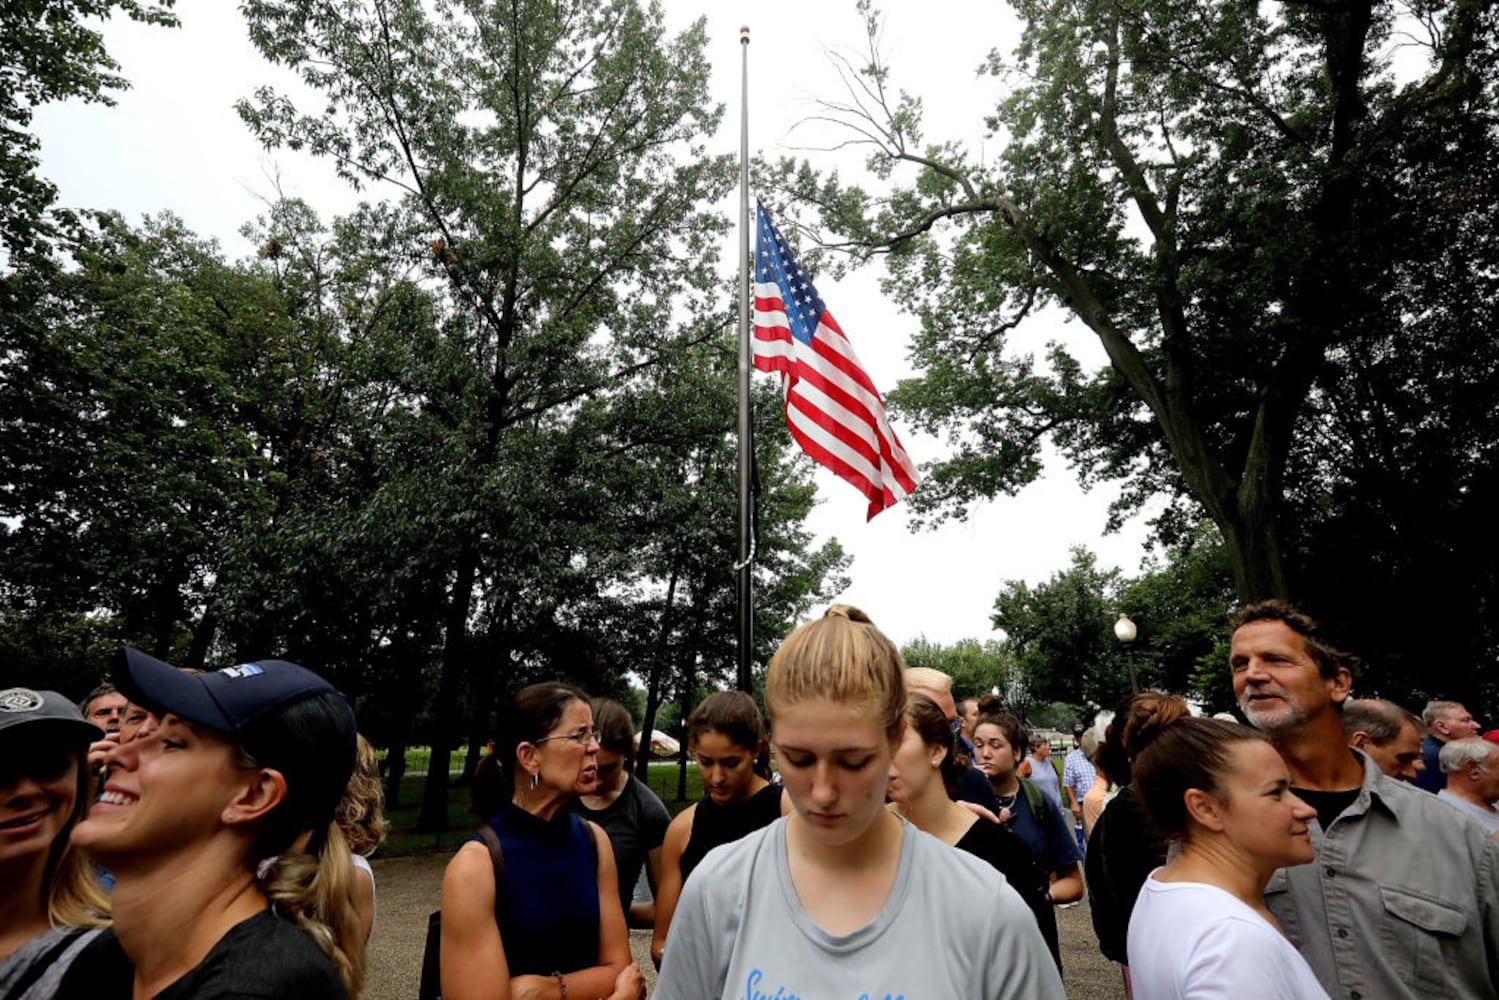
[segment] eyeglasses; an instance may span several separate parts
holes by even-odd
[[[599,743],[599,730],[591,728],[584,728],[575,732],[546,737],[531,741],[534,745],[538,745],[557,740],[571,740],[583,746],[593,743]]]

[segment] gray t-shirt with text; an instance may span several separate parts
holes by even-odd
[[[972,1000],[1065,998],[1057,970],[1027,907],[998,871],[905,823],[898,871],[883,908],[871,922],[847,935],[831,935],[806,915],[791,880],[786,850],[786,818],[711,852],[687,883],[675,914],[655,1000]],[[956,892],[966,905],[953,906]]]

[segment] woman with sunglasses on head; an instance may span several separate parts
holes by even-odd
[[[108,902],[93,876],[92,866],[68,840],[72,829],[87,812],[92,793],[87,757],[91,742],[103,739],[103,730],[85,720],[77,708],[58,692],[13,688],[0,690],[0,996],[17,1000],[50,997],[67,965],[98,931],[89,929],[107,924]]]
[[[1058,933],[1055,914],[1048,894],[1049,881],[1023,842],[997,822],[983,818],[950,797],[968,764],[957,755],[953,733],[940,706],[924,694],[908,694],[905,709],[906,731],[890,765],[888,794],[894,810],[919,829],[950,845],[979,857],[1000,872],[1028,906],[1054,960],[1061,969]]]
[[[1061,981],[1031,914],[997,871],[974,856],[952,849],[910,825],[885,806],[891,761],[903,738],[905,695],[900,652],[858,609],[834,605],[822,619],[795,630],[782,644],[769,665],[764,694],[778,761],[793,808],[792,814],[708,856],[685,886],[656,994],[657,1000],[735,1000],[746,997],[898,997],[927,1000],[1063,997]],[[952,890],[963,885],[965,900],[984,899],[984,906],[953,906]]]
[[[113,926],[78,957],[58,990],[59,999],[274,997],[284,1000],[358,996],[362,984],[364,943],[346,887],[354,872],[346,843],[333,818],[355,762],[354,716],[344,697],[313,672],[285,661],[265,660],[192,676],[133,649],[118,653],[112,679],[129,700],[150,712],[153,720],[107,755],[108,778],[103,793],[73,834],[73,844],[89,851],[114,873]],[[306,831],[314,831],[304,850],[293,849],[293,843]]]
[[[737,840],[775,821],[790,808],[781,787],[770,782],[759,765],[768,748],[761,715],[752,698],[741,691],[711,693],[690,715],[687,724],[688,743],[703,782],[705,796],[676,817],[668,829],[663,848],[661,885],[656,901],[655,926],[651,948],[652,959],[659,969],[679,896],[688,877],[712,849]]]
[[[578,814],[602,828],[609,838],[615,860],[621,904],[629,926],[648,929],[653,926],[655,909],[654,897],[659,887],[662,846],[672,816],[654,792],[633,774],[634,744],[634,723],[625,707],[611,698],[594,698],[591,704],[600,744],[597,756],[596,780],[582,788],[574,807]],[[646,902],[634,903],[634,891],[643,869],[653,898]]]
[[[1327,995],[1303,957],[1283,934],[1263,902],[1266,885],[1279,868],[1312,862],[1314,853],[1307,824],[1317,811],[1292,793],[1286,764],[1262,732],[1233,722],[1187,717],[1164,721],[1158,716],[1144,720],[1132,734],[1134,783],[1157,829],[1179,848],[1171,859],[1148,876],[1136,900],[1128,929],[1129,964],[1135,1000],[1173,1000],[1250,995],[1267,1000],[1326,1000]]]
[[[478,835],[462,847],[448,866],[442,888],[441,988],[444,1000],[565,1000],[569,997],[641,1000],[645,982],[631,958],[612,849],[604,832],[571,810],[579,789],[595,783],[598,741],[588,697],[578,689],[558,682],[529,685],[518,693],[496,755],[512,787],[510,800],[488,823],[504,861],[499,883],[489,846]]]

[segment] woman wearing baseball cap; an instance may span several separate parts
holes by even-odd
[[[71,701],[57,692],[11,688],[0,691],[0,997],[13,998],[51,996],[52,982],[85,939],[77,928],[101,926],[107,922],[108,902],[94,878],[88,861],[69,844],[69,833],[87,811],[92,792],[85,760],[90,741],[101,739],[104,731],[86,721]]]
[[[115,873],[114,925],[81,953],[59,986],[57,997],[96,1000],[133,997],[196,998],[253,995],[286,999],[356,997],[362,984],[364,943],[347,891],[353,870],[347,845],[332,817],[354,766],[356,722],[345,698],[313,672],[285,661],[265,660],[193,676],[132,649],[117,654],[113,680],[130,701],[151,711],[160,722],[107,754],[105,789],[72,839]],[[304,853],[290,848],[305,831],[313,831]]]

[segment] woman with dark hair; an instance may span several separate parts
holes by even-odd
[[[741,691],[711,693],[690,715],[687,724],[688,746],[695,758],[706,795],[676,817],[668,829],[662,851],[662,873],[657,897],[651,955],[659,968],[680,891],[689,875],[711,849],[737,840],[779,818],[789,807],[783,800],[782,789],[763,776],[756,767],[768,747],[761,715],[752,698]]]
[[[1026,845],[1037,862],[1051,877],[1049,896],[1052,903],[1063,904],[1080,900],[1083,891],[1080,857],[1070,817],[1063,815],[1060,805],[1016,772],[1025,754],[1026,740],[1023,726],[1015,716],[1000,709],[998,697],[987,695],[980,700],[980,713],[974,730],[975,764],[988,777],[1012,830]]]
[[[1130,983],[1127,949],[1128,926],[1136,898],[1149,872],[1165,863],[1167,844],[1147,813],[1132,782],[1132,761],[1138,752],[1140,728],[1145,725],[1162,725],[1191,714],[1188,705],[1180,696],[1148,691],[1127,695],[1109,725],[1100,757],[1111,778],[1122,787],[1096,820],[1088,842],[1085,865],[1091,917],[1102,955],[1122,965],[1127,991]]]
[[[885,807],[893,755],[902,744],[906,695],[900,651],[858,609],[834,605],[822,619],[797,628],[781,645],[769,664],[764,691],[778,759],[793,812],[708,856],[685,885],[655,1000],[736,1000],[781,997],[908,997],[1049,1000],[1063,997],[1061,979],[1029,912],[998,871],[966,852],[952,850]]]
[[[603,831],[575,814],[570,807],[580,788],[595,783],[598,739],[587,695],[570,685],[543,682],[520,690],[495,755],[511,787],[509,802],[488,821],[489,832],[498,842],[503,860],[503,880],[497,884],[495,866],[484,837],[477,835],[461,848],[447,867],[442,890],[441,987],[444,1000],[565,1000],[570,997],[641,1000],[645,983],[630,956],[628,934],[620,904],[613,853]]]
[[[50,997],[68,962],[95,932],[80,930],[105,925],[109,906],[94,877],[90,863],[68,841],[73,828],[87,812],[92,793],[87,757],[91,742],[103,739],[103,730],[84,719],[78,708],[58,692],[13,688],[0,691],[0,888],[0,997],[13,998]]]
[[[1136,903],[1127,935],[1133,993],[1140,1000],[1181,1000],[1249,993],[1267,1000],[1326,1000],[1327,995],[1303,957],[1282,933],[1263,901],[1266,887],[1275,870],[1312,861],[1313,849],[1307,823],[1317,812],[1291,792],[1288,768],[1264,734],[1238,723],[1187,717],[1162,723],[1158,716],[1145,719],[1132,733],[1134,782],[1157,828],[1180,849],[1172,859],[1147,877]]]
[[[633,774],[634,723],[627,709],[614,699],[594,698],[592,708],[600,744],[597,757],[596,780],[580,790],[581,796],[574,804],[575,811],[604,830],[614,851],[621,905],[630,927],[651,928],[654,922],[655,898],[660,880],[662,845],[671,817],[661,800]],[[649,902],[634,903],[634,891],[643,868],[653,897]]]
[[[1048,895],[1049,879],[1035,862],[1025,844],[997,822],[982,818],[950,797],[968,766],[956,753],[953,732],[941,708],[925,694],[909,694],[906,699],[904,736],[891,761],[887,794],[895,811],[918,828],[951,846],[978,856],[1000,872],[1028,905],[1060,971],[1061,965],[1056,918]]]
[[[123,649],[117,655],[112,678],[122,693],[152,714],[154,723],[108,753],[105,790],[73,833],[73,844],[92,853],[114,873],[113,925],[79,955],[58,989],[59,998],[200,997],[263,995],[289,999],[358,996],[364,974],[364,941],[347,887],[355,872],[345,839],[333,816],[355,764],[355,722],[347,701],[321,677],[295,664],[269,659],[193,676],[135,650]],[[291,846],[305,831],[313,831],[303,851]]]

